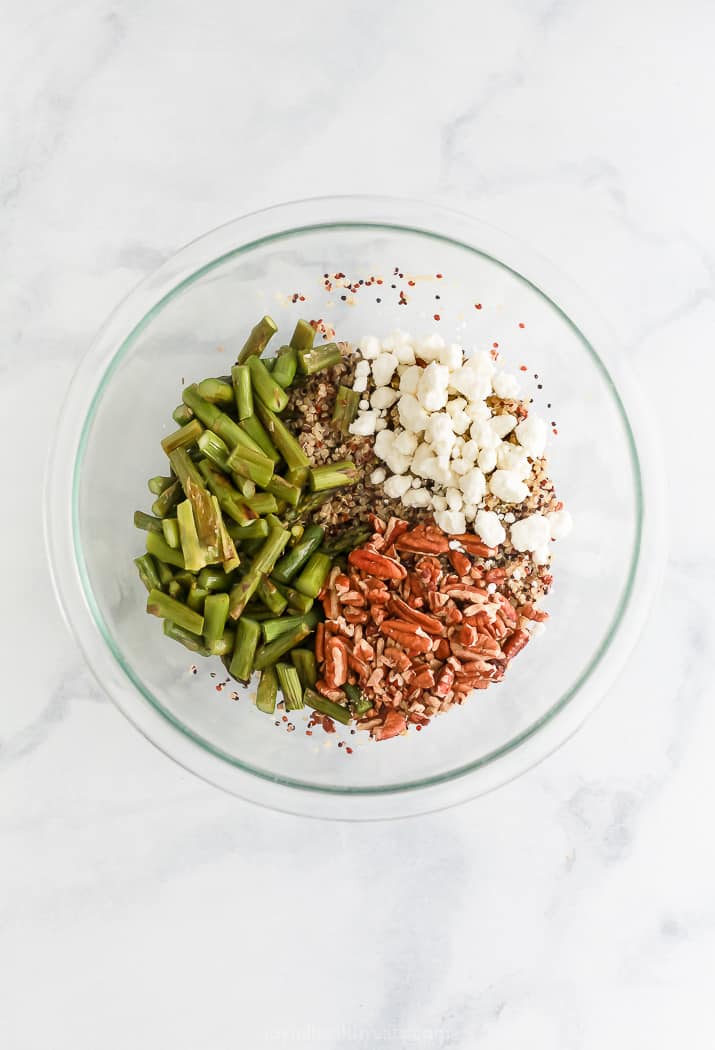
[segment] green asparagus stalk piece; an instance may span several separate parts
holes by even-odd
[[[205,562],[214,562],[220,560],[219,552],[220,540],[220,527],[221,517],[218,503],[214,501],[214,497],[205,486],[202,477],[200,486],[195,484],[193,478],[188,478],[186,485],[186,493],[191,504],[199,542],[204,552]]]
[[[280,592],[274,583],[268,577],[263,576],[260,581],[255,592],[256,596],[274,616],[279,616],[283,613],[287,606],[287,600]]]
[[[320,619],[317,610],[313,609],[305,615],[284,616],[263,621],[261,627],[264,643],[271,643],[279,637],[291,631],[302,625],[308,626],[312,631]]]
[[[301,490],[306,486],[309,476],[309,467],[297,467],[286,471],[285,478],[289,483]]]
[[[246,363],[252,356],[260,356],[263,352],[268,343],[277,330],[277,326],[273,320],[268,316],[264,316],[254,327],[251,331],[243,347],[238,356],[237,363],[242,364]]]
[[[186,405],[182,403],[182,404],[176,406],[172,413],[172,418],[179,426],[183,426],[189,423],[193,419],[195,418],[193,411]]]
[[[232,518],[240,525],[245,525],[252,521],[258,516],[257,512],[248,507],[237,491],[226,477],[209,462],[205,460],[198,465],[210,491],[216,496],[221,510]]]
[[[252,450],[241,445],[237,445],[228,456],[228,465],[231,471],[240,477],[249,479],[262,488],[266,488],[273,475],[274,465],[272,461],[261,453],[257,453]]]
[[[360,395],[358,392],[347,387],[340,385],[337,393],[333,415],[332,419],[341,433],[347,435],[349,431],[349,427],[356,417],[359,405]]]
[[[176,550],[180,547],[180,539],[177,519],[173,518],[165,518],[161,520],[161,526],[164,537],[169,546]]]
[[[203,568],[199,573],[197,579],[200,587],[210,592],[221,592],[226,591],[230,584],[230,576],[222,569],[213,566]]]
[[[262,424],[256,415],[252,415],[242,420],[240,426],[241,430],[251,439],[256,447],[275,463],[279,462],[281,457]]]
[[[276,499],[272,494],[265,492],[260,492],[251,497],[243,500],[244,505],[257,515],[265,515],[277,512],[278,508],[278,503]]]
[[[344,724],[349,724],[351,720],[351,715],[349,710],[339,704],[329,700],[316,692],[311,688],[304,689],[304,702],[307,706]]]
[[[208,592],[197,586],[195,581],[190,588],[186,598],[186,603],[189,608],[196,612],[203,614],[204,601],[208,594]]]
[[[255,592],[262,576],[270,574],[275,563],[286,546],[290,534],[285,530],[277,528],[271,528],[268,536],[255,556],[246,573],[238,583],[231,589],[230,615],[233,619],[237,619],[243,611],[246,605]]]
[[[266,667],[260,677],[257,690],[256,703],[256,707],[264,713],[272,714],[274,712],[277,698],[278,682],[277,675],[273,667]]]
[[[311,324],[307,321],[300,319],[296,324],[293,334],[290,341],[290,346],[296,350],[304,350],[309,349],[313,346],[315,335],[315,330]]]
[[[293,582],[295,589],[309,597],[315,599],[325,584],[332,565],[332,559],[324,553],[316,552],[311,556],[299,575]]]
[[[266,491],[275,496],[279,500],[283,500],[295,508],[300,498],[301,492],[300,488],[292,484],[279,475],[274,474],[269,482],[265,487]]]
[[[296,507],[291,509],[286,513],[285,518],[286,522],[291,523],[297,521],[304,522],[312,516],[320,507],[323,504],[333,497],[333,490],[326,490],[321,492],[308,494],[304,494]]]
[[[209,402],[199,394],[196,386],[192,384],[184,389],[182,396],[185,403],[191,407],[195,414],[202,423],[223,439],[226,444],[232,447],[241,441],[241,431],[238,423],[233,420],[217,406]]]
[[[340,363],[341,359],[341,351],[336,343],[328,343],[321,346],[298,351],[298,366],[303,375],[310,375]]]
[[[205,656],[211,655],[206,647],[203,645],[202,638],[194,633],[172,622],[171,620],[165,619],[163,629],[166,636],[179,642],[191,651],[200,655]]]
[[[347,683],[343,686],[343,690],[348,698],[350,705],[350,709],[355,717],[360,717],[368,712],[372,705],[371,701],[363,694],[358,685]]]
[[[193,633],[199,635],[203,634],[204,618],[184,604],[172,598],[158,589],[153,589],[149,594],[147,600],[147,612],[153,615],[167,619]]]
[[[221,438],[211,430],[204,430],[198,441],[198,446],[202,453],[214,464],[221,470],[228,474],[229,471],[227,462],[229,450],[227,446]]]
[[[153,514],[161,518],[169,514],[182,497],[183,493],[181,482],[177,479],[172,479],[172,483],[162,491],[152,505],[152,510]]]
[[[235,631],[230,628],[226,628],[220,638],[212,642],[208,643],[206,647],[210,655],[225,657],[230,657],[234,650],[235,642]]]
[[[139,575],[139,576],[147,591],[159,590],[163,587],[154,560],[150,554],[145,554],[133,560]]]
[[[262,539],[268,535],[269,527],[267,522],[263,518],[259,518],[254,521],[246,525],[242,526],[232,523],[227,524],[227,530],[232,539],[237,543],[242,543],[247,540]]]
[[[183,559],[182,566],[193,572],[197,572],[207,564],[206,554],[200,544],[191,503],[188,499],[177,505],[177,516]]]
[[[289,584],[316,550],[320,547],[324,537],[324,529],[319,526],[308,526],[304,531],[301,539],[282,557],[273,570],[273,579],[279,583]]]
[[[205,598],[203,609],[204,619],[204,628],[203,633],[207,646],[222,637],[225,630],[229,604],[229,597],[227,593],[212,594],[208,593]]]
[[[312,629],[304,623],[281,635],[274,640],[259,647],[254,658],[254,669],[260,670],[273,665],[291,650],[298,645],[310,634]]]
[[[342,461],[337,464],[329,464],[311,469],[309,475],[311,491],[318,492],[355,484],[359,479],[359,472],[352,461]]]
[[[232,408],[234,404],[234,395],[232,385],[222,380],[214,378],[208,378],[200,382],[197,387],[198,394],[210,403],[226,408]]]
[[[153,495],[158,496],[173,484],[175,479],[173,477],[159,476],[155,476],[148,480],[148,489]]]
[[[293,347],[287,346],[280,349],[277,355],[272,374],[274,381],[278,383],[285,389],[289,388],[294,380],[297,369],[297,352]]]
[[[256,357],[250,357],[248,363],[252,387],[255,395],[270,409],[276,412],[282,412],[286,406],[289,398],[282,386],[277,383],[260,358]]]
[[[308,458],[291,432],[282,420],[273,412],[257,399],[255,403],[256,412],[278,450],[279,450],[289,469],[309,466]]]
[[[133,522],[135,527],[144,531],[154,532],[158,534],[162,534],[162,519],[147,514],[139,510],[134,512]]]
[[[314,599],[302,594],[292,587],[277,583],[278,588],[287,599],[289,612],[303,615],[311,609],[314,603]],[[276,582],[274,576],[273,581]]]
[[[182,600],[184,592],[184,589],[177,579],[171,579],[165,589],[169,596],[177,600]]]
[[[179,448],[187,448],[196,444],[203,431],[201,423],[196,419],[192,419],[191,421],[165,437],[161,442],[162,447],[167,455],[175,450]]]
[[[246,607],[245,612],[241,619],[247,616],[248,618],[260,623],[267,619],[272,619],[275,615],[258,601],[251,601]]]
[[[240,559],[233,540],[229,533],[225,522],[221,513],[217,498],[212,495],[212,499],[215,505],[215,510],[219,523],[219,559],[226,574],[230,573],[240,565]]]
[[[304,708],[303,696],[303,692],[297,670],[294,666],[280,661],[276,666],[276,671],[281,690],[283,694],[285,710],[298,710]]]
[[[253,416],[253,392],[249,367],[243,364],[233,366],[231,370],[234,398],[239,421]]]
[[[201,488],[205,487],[205,483],[196,465],[189,456],[185,448],[177,448],[169,453],[169,459],[173,469],[179,480],[187,498],[190,498],[187,487],[187,483],[190,478],[196,486]]]
[[[242,616],[237,625],[233,655],[229,667],[229,673],[239,681],[248,682],[252,674],[254,657],[260,637],[260,628],[258,623],[246,616]]]
[[[290,656],[298,674],[302,688],[314,688],[317,680],[317,666],[314,651],[310,649],[296,648],[291,651]]]
[[[181,551],[172,549],[166,542],[163,537],[155,533],[147,533],[146,546],[147,552],[154,557],[167,564],[182,569],[186,568],[183,554]]]
[[[355,549],[360,546],[369,538],[372,533],[372,529],[358,526],[349,529],[324,542],[323,547],[323,551],[332,556],[336,556],[345,552]]]
[[[165,588],[174,578],[174,574],[170,566],[157,558],[154,558],[160,582],[162,588]],[[186,571],[181,569],[176,575],[176,578],[182,583],[180,576],[180,572],[182,574]]]

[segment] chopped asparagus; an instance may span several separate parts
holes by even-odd
[[[360,394],[356,391],[344,386],[340,385],[337,393],[333,415],[332,419],[341,433],[347,435],[349,431],[349,426],[355,419],[359,406]]]
[[[297,350],[304,350],[309,349],[313,346],[315,335],[315,330],[310,323],[300,318],[296,324],[293,334],[290,341],[290,346]]]
[[[225,630],[229,604],[229,597],[227,593],[220,593],[216,594],[206,593],[203,607],[204,621],[204,627],[203,634],[207,644],[214,642],[221,638]]]
[[[303,374],[310,375],[340,363],[342,355],[340,349],[336,343],[327,343],[321,346],[310,349],[303,349],[298,351],[298,367]]]
[[[299,575],[293,582],[296,590],[309,597],[315,599],[325,584],[332,565],[332,560],[329,555],[317,551],[311,556]]]
[[[277,330],[277,325],[269,316],[265,316],[254,326],[237,358],[237,364],[244,364],[250,358],[255,355],[260,356],[263,352],[268,343]]]
[[[175,479],[173,477],[161,476],[155,476],[148,480],[148,490],[154,495],[158,496],[173,484]]]
[[[233,619],[237,619],[243,611],[246,605],[255,592],[260,582],[262,576],[270,574],[277,560],[287,544],[290,534],[285,530],[278,528],[271,528],[266,539],[257,553],[244,576],[231,590],[230,614]]]
[[[303,691],[297,670],[294,666],[280,661],[275,667],[283,697],[286,710],[298,710],[304,708],[303,695]]]
[[[182,551],[171,549],[162,536],[152,532],[147,534],[146,545],[147,552],[164,563],[183,569],[186,567]]]
[[[264,575],[261,579],[256,590],[256,596],[274,616],[280,616],[285,610],[287,606],[287,600],[278,589],[273,581]]]
[[[207,564],[206,554],[200,544],[191,503],[188,499],[177,505],[177,518],[183,557],[183,566],[193,572],[197,572]]]
[[[257,691],[256,702],[256,707],[264,713],[272,714],[274,712],[277,698],[278,682],[277,675],[274,668],[267,666],[263,671],[260,677]]]
[[[199,654],[203,656],[210,656],[208,649],[203,644],[202,638],[194,633],[172,622],[171,620],[165,619],[163,629],[166,636],[179,642],[191,651]]]
[[[180,427],[185,425],[195,418],[194,413],[189,407],[189,406],[182,403],[182,404],[176,406],[172,413],[172,418]]]
[[[165,518],[161,520],[161,528],[165,539],[169,546],[176,550],[180,547],[180,539],[177,519],[173,518]]]
[[[158,517],[154,517],[139,510],[135,510],[133,520],[134,526],[140,530],[154,532],[158,534],[162,534],[162,519]]]
[[[339,704],[329,700],[313,690],[311,687],[304,690],[304,701],[307,706],[344,724],[349,724],[351,720],[351,715],[349,710]]]
[[[193,633],[199,635],[203,633],[204,621],[203,616],[189,608],[189,607],[157,589],[153,589],[149,594],[147,600],[147,611],[153,615],[167,619]]]
[[[155,562],[151,555],[147,553],[135,559],[134,562],[142,582],[148,591],[156,590],[160,590],[162,585]]]
[[[250,370],[247,365],[234,365],[231,371],[235,404],[238,417],[241,421],[253,416],[253,393]]]
[[[196,444],[203,431],[201,423],[196,419],[192,419],[191,421],[165,437],[161,442],[162,447],[167,455],[175,450],[179,448],[187,448]]]
[[[258,399],[255,404],[257,414],[286,463],[289,469],[309,466],[309,460],[294,436],[282,420]]]
[[[273,577],[278,583],[289,584],[305,564],[313,553],[320,547],[324,537],[324,529],[320,526],[312,525],[304,529],[301,539],[282,557],[273,570]]]
[[[202,381],[198,384],[197,389],[198,394],[210,403],[224,407],[232,408],[234,404],[234,395],[232,385],[219,379],[210,378]]]
[[[273,477],[274,465],[272,461],[262,453],[254,451],[239,444],[229,454],[227,462],[230,470],[240,477],[249,479],[262,488],[266,488]]]
[[[229,667],[229,673],[238,680],[248,682],[252,673],[254,656],[260,637],[260,627],[254,620],[245,615],[239,621],[236,628],[235,643],[233,654]]]
[[[311,633],[312,629],[306,624],[301,624],[270,642],[260,646],[256,652],[254,663],[254,669],[261,670],[274,664],[292,649],[297,646]]]
[[[293,663],[296,668],[301,684],[303,688],[314,688],[317,680],[317,666],[314,651],[310,649],[296,648],[291,651],[290,656]]]
[[[263,454],[275,463],[280,462],[281,454],[271,440],[265,428],[258,417],[254,415],[241,420],[241,429],[245,434]]]
[[[248,363],[248,367],[250,371],[251,382],[254,393],[268,408],[278,413],[282,412],[288,402],[288,395],[280,384],[276,382],[272,375],[267,369],[264,362],[259,357],[250,357]]]
[[[337,464],[327,464],[323,466],[312,468],[309,474],[311,492],[319,492],[331,489],[355,484],[359,479],[359,472],[352,461],[342,461]]]
[[[162,491],[152,505],[152,510],[153,514],[161,518],[169,514],[173,509],[182,497],[183,493],[181,482],[177,479],[172,479],[172,483]]]
[[[272,374],[274,381],[278,383],[285,389],[292,385],[297,369],[297,352],[294,347],[287,346],[281,348],[277,355]]]

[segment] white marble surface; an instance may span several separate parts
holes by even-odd
[[[0,706],[0,1046],[7,1050],[223,1050],[286,1047],[495,1048],[712,1047],[715,1037],[712,973],[715,960],[715,841],[709,803],[715,791],[712,498],[700,488],[712,479],[712,419],[683,403],[712,387],[715,308],[715,195],[712,189],[713,8],[706,0],[537,0],[270,4],[152,0],[4,0],[0,40],[0,431],[4,448],[2,538],[5,597],[0,611],[4,684]],[[42,553],[40,479],[63,389],[103,316],[140,278],[185,241],[235,215],[285,198],[342,191],[394,193],[452,202],[518,234],[565,267],[618,329],[663,433],[672,543],[661,596],[629,666],[589,724],[560,753],[510,787],[456,810],[389,825],[326,825],[261,811],[210,788],[169,762],[135,733],[92,681],[56,610]]]

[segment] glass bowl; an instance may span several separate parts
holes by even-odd
[[[207,780],[254,802],[306,815],[354,819],[395,817],[450,805],[494,788],[527,769],[567,739],[601,697],[632,648],[654,588],[662,543],[656,470],[649,466],[649,443],[616,345],[598,317],[548,264],[498,230],[464,215],[423,203],[373,198],[328,198],[285,204],[235,220],[186,246],[138,286],[111,316],[80,365],[66,399],[49,465],[46,496],[46,536],[58,599],[93,672],[123,713],[165,753]],[[342,728],[342,748],[336,735],[306,735],[302,712],[291,734],[280,718],[262,715],[234,682],[219,690],[226,676],[219,659],[193,661],[191,653],[163,637],[161,622],[144,613],[145,595],[131,560],[143,551],[144,536],[133,528],[132,511],[151,505],[145,479],[167,469],[159,441],[170,428],[182,383],[227,372],[247,331],[264,312],[274,317],[283,333],[301,316],[321,320],[347,341],[401,327],[421,336],[435,330],[469,348],[500,347],[506,369],[519,372],[538,412],[558,431],[547,452],[558,492],[576,519],[572,536],[556,545],[548,629],[515,660],[503,682],[433,721],[426,731],[378,744]]]

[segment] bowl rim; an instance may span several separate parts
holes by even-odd
[[[309,815],[362,819],[406,815],[446,806],[494,789],[535,765],[571,736],[602,697],[635,642],[658,583],[665,540],[658,508],[663,501],[654,462],[653,437],[614,338],[597,312],[554,266],[507,234],[482,220],[427,202],[368,196],[341,196],[294,201],[253,212],[218,227],[187,244],[139,284],[110,315],[80,363],[65,398],[47,468],[44,510],[45,536],[54,587],[62,612],[96,678],[130,721],[162,751],[205,779],[259,804]],[[419,234],[455,245],[487,258],[529,286],[550,303],[582,343],[609,386],[627,438],[635,487],[637,523],[629,570],[613,620],[585,667],[565,692],[537,720],[499,748],[453,770],[400,784],[359,787],[316,784],[279,776],[232,757],[193,732],[160,704],[123,656],[103,618],[93,592],[81,545],[78,509],[79,480],[89,432],[96,411],[114,373],[139,334],[183,290],[230,259],[265,244],[319,229],[371,228]]]

